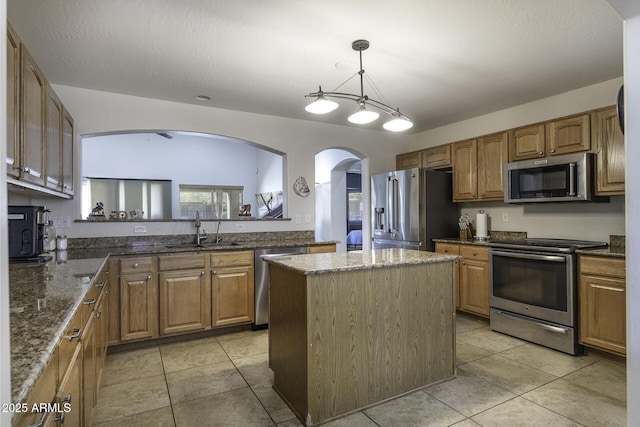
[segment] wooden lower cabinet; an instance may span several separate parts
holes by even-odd
[[[224,254],[211,254],[212,322],[213,327],[254,321],[254,276],[253,251],[243,251]]]
[[[168,271],[159,273],[160,305],[160,335],[173,334],[183,332],[202,330],[210,327],[210,303],[209,297],[210,291],[209,276],[203,268],[186,270]]]
[[[35,412],[31,410],[34,404],[46,404],[54,402],[56,394],[58,359],[58,353],[56,349],[50,358],[36,382],[31,392],[24,402],[28,411],[16,413],[13,423],[13,427],[23,427],[36,425],[50,423],[54,417],[52,413],[40,412]]]
[[[454,263],[454,283],[455,301],[455,305],[456,309],[460,309],[460,273],[459,275],[460,263],[458,259]],[[443,253],[451,255],[460,255],[460,245],[447,243],[436,242],[436,247],[435,251],[439,253]]]
[[[68,366],[61,381],[58,392],[56,396],[56,402],[61,406],[62,412],[56,414],[54,418],[59,420],[59,425],[66,427],[78,427],[83,425],[82,408],[82,356],[82,344],[76,344]]]
[[[336,245],[334,244],[328,244],[326,245],[319,245],[311,246],[307,247],[307,253],[309,254],[324,253],[331,253],[336,252]]]
[[[83,332],[82,339],[82,351],[83,365],[82,373],[83,397],[82,401],[83,413],[82,417],[84,425],[92,425],[93,413],[97,398],[96,393],[97,388],[96,365],[97,356],[96,351],[96,325],[95,318],[91,317],[87,323]]]
[[[125,341],[158,337],[158,284],[155,272],[155,257],[142,257],[120,259],[120,340]]]
[[[436,242],[436,252],[458,255],[462,257],[457,263],[457,272],[454,278],[455,288],[456,293],[455,298],[457,309],[486,317],[489,317],[490,311],[490,287],[489,264],[489,248],[477,245],[470,245]]]
[[[626,293],[625,260],[599,256],[579,255],[579,342],[584,345],[600,349],[620,355],[626,355]]]

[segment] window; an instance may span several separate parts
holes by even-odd
[[[179,185],[179,190],[180,218],[193,219],[198,211],[201,219],[229,219],[238,218],[240,212],[242,207],[243,195],[243,187],[239,186],[214,186],[192,185]]]

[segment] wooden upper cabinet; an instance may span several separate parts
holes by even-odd
[[[62,191],[66,194],[73,196],[74,194],[74,135],[74,123],[73,119],[66,109],[63,110],[62,125],[62,154],[61,158],[62,164]]]
[[[511,130],[509,133],[509,161],[515,161],[535,158],[544,157],[546,153],[545,144],[545,124],[537,124]]]
[[[624,194],[625,188],[625,152],[624,137],[618,123],[615,106],[604,109],[592,113],[592,123],[594,143],[594,148],[596,152],[596,195],[620,195]]]
[[[477,143],[478,175],[478,198],[481,200],[504,200],[504,178],[503,167],[508,161],[508,136],[507,132],[500,133],[478,138]]]
[[[7,129],[7,151],[6,155],[7,171],[7,175],[18,178],[20,174],[20,167],[19,134],[20,130],[19,123],[20,79],[20,40],[12,27],[8,23],[7,28],[7,119],[6,123]]]
[[[62,127],[63,107],[58,97],[49,85],[47,85],[46,110],[46,176],[45,183],[46,187],[62,192]]]
[[[548,149],[548,155],[551,156],[591,150],[591,138],[590,115],[587,113],[553,121],[546,123],[546,137]]]
[[[423,150],[422,153],[422,168],[434,168],[447,167],[451,166],[452,162],[451,157],[451,144],[447,144]]]
[[[412,152],[399,155],[396,156],[396,168],[399,170],[415,168],[419,168],[422,167],[422,154],[421,150],[416,152]]]
[[[44,76],[31,56],[23,45],[21,49],[21,82],[22,90],[21,109],[22,160],[23,168],[21,179],[36,184],[43,186],[45,178],[45,104],[47,83]]]
[[[452,147],[453,181],[453,201],[462,201],[475,200],[477,197],[477,185],[478,181],[477,174],[478,167],[477,148],[477,141],[474,139],[454,143]]]

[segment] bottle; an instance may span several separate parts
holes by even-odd
[[[65,235],[59,235],[61,236],[57,236],[57,250],[60,251],[66,251],[67,247],[67,236]]]
[[[48,252],[55,251],[56,249],[57,244],[56,231],[55,227],[53,225],[53,220],[49,220],[47,225],[45,226],[46,230],[46,237],[47,247],[43,248]]]

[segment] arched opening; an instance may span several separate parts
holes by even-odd
[[[315,154],[315,187],[316,191],[315,210],[316,223],[315,227],[316,239],[321,240],[338,240],[337,252],[370,248],[369,203],[369,182],[368,159],[361,154],[353,150],[340,148],[331,148]]]
[[[134,215],[139,219],[154,220],[192,219],[197,211],[203,219],[236,219],[243,216],[276,218],[286,216],[285,153],[250,142],[226,136],[192,132],[159,130],[153,131],[145,130],[83,135],[81,165],[82,186],[81,195],[81,218],[86,219],[98,202],[102,203],[107,217],[111,214]],[[248,204],[252,207],[243,210]]]

